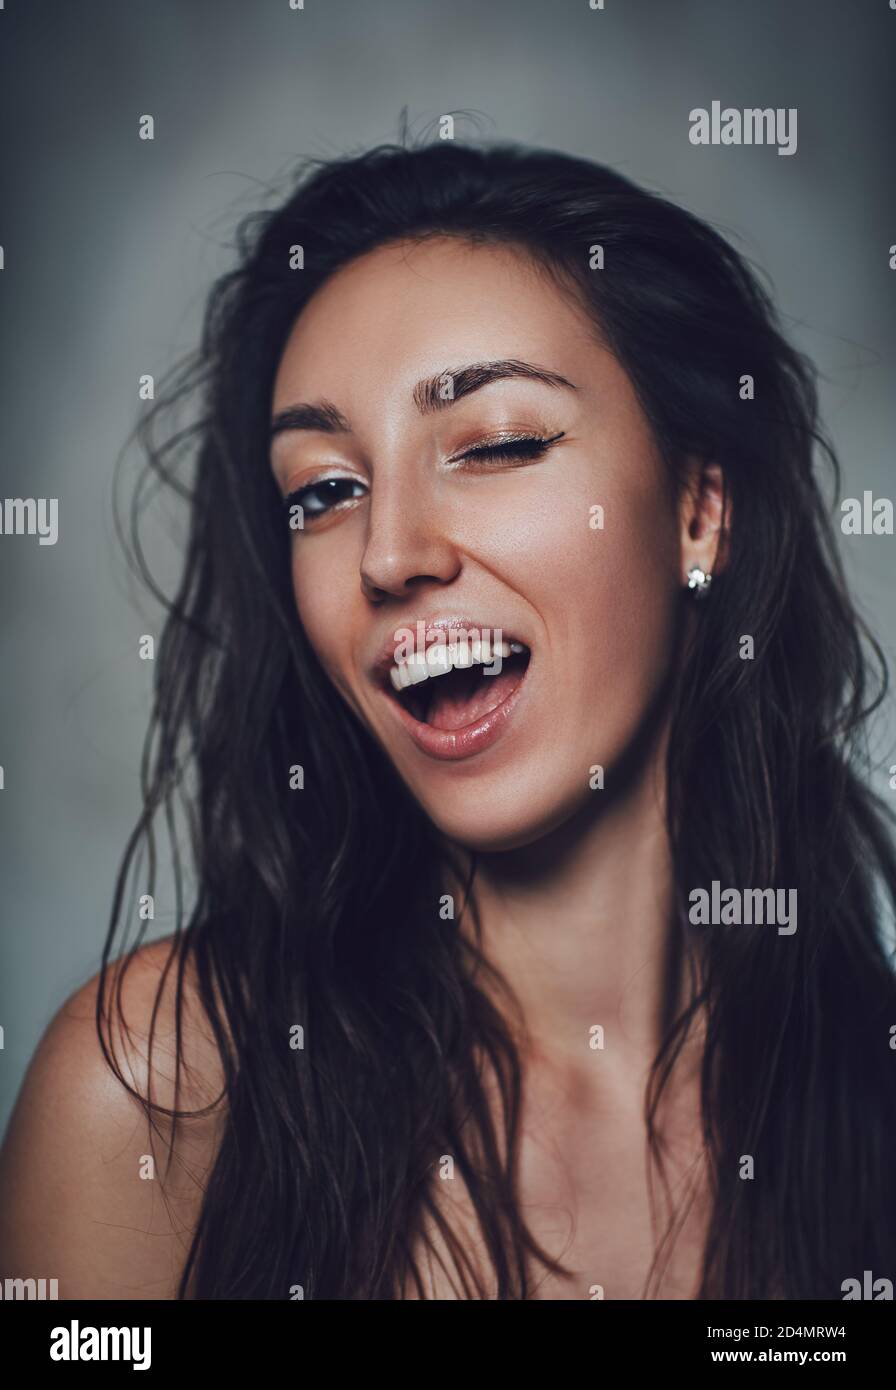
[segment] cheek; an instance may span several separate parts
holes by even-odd
[[[348,558],[337,553],[339,546],[329,545],[306,544],[301,537],[294,542],[292,561],[292,581],[297,613],[308,640],[330,678],[343,694],[350,698],[348,655],[351,641],[351,616],[357,600],[358,582],[357,558],[352,571]]]
[[[544,668],[551,710],[562,719],[563,739],[551,741],[555,756],[562,743],[572,759],[611,763],[624,749],[661,685],[672,659],[681,607],[678,585],[678,523],[657,464],[637,450],[620,453],[626,464],[602,470],[584,459],[557,473],[552,486],[515,515],[512,527],[493,528],[491,550],[497,572],[526,598],[540,618],[546,646]],[[603,509],[602,517],[591,510],[597,504]]]
[[[671,508],[665,505],[661,487],[646,493],[627,487],[608,492],[602,527],[589,530],[569,549],[564,606],[566,643],[572,670],[567,696],[567,713],[573,726],[581,729],[596,762],[611,765],[637,731],[669,671],[675,645],[680,604],[677,582],[678,564],[678,526]]]

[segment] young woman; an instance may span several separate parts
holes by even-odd
[[[895,982],[882,934],[896,891],[891,825],[868,785],[886,788],[885,769],[862,765],[863,722],[883,694],[883,663],[849,603],[813,459],[819,441],[812,371],[781,335],[768,299],[737,254],[701,221],[601,166],[558,153],[442,144],[384,149],[306,170],[284,205],[243,225],[238,266],[213,288],[201,348],[143,424],[157,476],[188,494],[191,523],[183,577],[160,644],[143,817],[126,853],[101,974],[63,1008],[37,1050],[4,1156],[7,1266],[59,1276],[61,1296],[160,1298],[841,1298],[845,1279],[896,1276]],[[141,944],[161,814],[174,840],[178,930],[164,943]],[[155,424],[190,392],[202,403],[197,424],[159,437]],[[190,840],[196,892],[182,908],[178,847]]]

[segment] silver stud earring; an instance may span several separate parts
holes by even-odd
[[[712,574],[695,565],[688,572],[688,589],[693,592],[696,598],[702,599],[707,596],[712,580]]]

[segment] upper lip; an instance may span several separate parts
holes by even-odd
[[[417,622],[424,623],[426,647],[439,639],[439,634],[455,629],[481,632],[490,634],[500,631],[502,640],[509,642],[516,641],[529,648],[530,644],[519,631],[496,623],[487,623],[468,617],[453,615],[449,617],[418,618],[406,620],[393,625],[380,647],[369,668],[371,677],[375,683],[391,692],[392,688],[389,679],[389,671],[396,662],[395,652],[400,640],[395,634],[405,634],[409,629],[414,635],[415,650],[417,650]]]

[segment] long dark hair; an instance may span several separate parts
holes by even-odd
[[[668,820],[677,886],[673,924],[683,973],[701,943],[686,1010],[670,1021],[644,1100],[651,1150],[661,1167],[657,1104],[697,1011],[705,1022],[701,1099],[712,1199],[700,1297],[840,1297],[841,1282],[867,1268],[891,1276],[896,1258],[896,1188],[891,1177],[896,1104],[889,1030],[896,1017],[896,990],[879,923],[896,901],[896,865],[887,810],[869,788],[864,722],[885,694],[886,666],[849,602],[815,462],[838,465],[819,434],[813,370],[783,338],[767,293],[727,241],[692,215],[602,166],[558,153],[437,141],[304,166],[283,205],[240,223],[237,266],[212,287],[198,354],[174,370],[139,427],[153,479],[177,488],[190,502],[185,568],[157,651],[154,711],[144,761],[145,808],[123,861],[103,963],[97,1023],[113,1067],[105,980],[135,893],[151,891],[159,816],[172,832],[177,902],[174,942],[180,1012],[188,958],[222,1056],[226,1122],[179,1292],[207,1298],[286,1298],[297,1283],[306,1297],[393,1298],[417,1287],[419,1250],[439,1233],[460,1297],[528,1298],[538,1263],[553,1264],[528,1233],[515,1197],[522,1077],[508,1009],[500,1009],[475,933],[438,917],[446,870],[437,835],[378,747],[330,686],[296,617],[282,504],[268,466],[268,427],[273,377],[291,325],[317,287],[340,265],[392,239],[443,234],[520,246],[578,296],[629,374],[670,469],[693,452],[722,466],[731,521],[728,568],[701,609],[686,677],[674,686],[668,773]],[[797,889],[800,929],[787,937],[761,926],[695,927],[688,920],[689,890],[712,883]],[[441,1156],[451,1155],[470,1192],[491,1273],[484,1282],[435,1200]],[[187,834],[195,867],[194,901],[185,906],[178,844]],[[157,428],[183,400],[200,402],[187,429]],[[754,399],[740,399],[743,374],[754,377]],[[742,635],[754,637],[754,659],[741,660]],[[743,1155],[754,1157],[755,1179],[741,1178]],[[592,269],[594,245],[603,247],[604,269]]]

